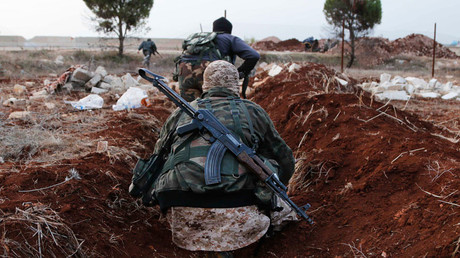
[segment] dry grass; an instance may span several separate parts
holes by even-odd
[[[108,119],[102,114],[93,114],[86,112],[64,117],[60,114],[34,114],[19,123],[11,120],[0,121],[0,142],[2,142],[2,147],[0,150],[0,155],[5,161],[20,162],[45,162],[52,163],[59,160],[71,158],[83,155],[95,149],[97,144],[96,140],[85,137],[85,134],[96,132],[106,128],[101,124]]]
[[[306,152],[296,153],[295,171],[289,182],[289,189],[291,190],[305,192],[310,185],[318,183],[322,181],[327,182],[329,175],[330,171],[337,167],[337,163],[333,161],[328,161],[312,160],[310,156]]]
[[[115,51],[75,50],[43,50],[5,51],[0,51],[0,58],[2,67],[5,76],[15,79],[25,78],[30,79],[34,79],[40,76],[46,76],[51,73],[59,75],[72,65],[81,64],[86,65],[92,72],[99,66],[103,66],[109,74],[124,74],[128,72],[136,73],[138,68],[142,66],[143,54],[132,51],[126,52],[124,57],[120,58]],[[157,56],[152,56],[150,69],[171,78],[174,67],[173,59],[181,53],[178,51],[169,51]],[[55,61],[58,56],[64,56],[64,64],[56,64]]]
[[[3,226],[0,241],[0,247],[3,251],[2,257],[58,257],[67,256],[84,257],[86,256],[82,248],[83,241],[79,240],[69,226],[66,225],[60,217],[57,212],[47,206],[39,204],[28,204],[28,208],[24,210],[17,208],[15,214],[1,214],[1,219]],[[34,237],[36,241],[29,243],[26,239],[33,239]]]

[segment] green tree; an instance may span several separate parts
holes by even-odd
[[[332,25],[337,32],[341,33],[342,27],[342,23],[344,22],[345,29],[349,32],[349,42],[346,43],[350,45],[351,50],[350,59],[346,67],[351,67],[355,59],[355,43],[357,38],[367,35],[373,28],[376,24],[380,24],[382,16],[381,1],[379,0],[326,0],[323,11],[326,17],[327,22]]]
[[[89,9],[94,13],[95,17],[91,18],[97,23],[96,27],[96,31],[108,34],[114,33],[118,36],[119,42],[119,47],[118,52],[119,56],[123,56],[124,42],[128,32],[140,31],[143,30],[148,29],[146,25],[146,20],[149,16],[154,0],[83,0]]]

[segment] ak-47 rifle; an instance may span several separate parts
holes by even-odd
[[[163,56],[157,51],[159,50],[155,50],[154,53],[158,54],[161,58]]]
[[[274,193],[288,204],[298,215],[313,225],[313,220],[304,212],[311,206],[308,204],[302,207],[298,207],[287,195],[287,188],[261,159],[256,154],[253,149],[249,147],[239,140],[216,118],[212,112],[206,109],[200,109],[196,110],[186,101],[165,84],[164,77],[155,74],[143,68],[139,70],[139,75],[143,78],[149,81],[171,100],[186,114],[193,119],[190,123],[180,127],[176,131],[179,136],[183,136],[196,130],[206,132],[212,136],[207,140],[212,144],[208,152],[205,167],[205,180],[207,185],[219,183],[221,181],[220,172],[220,166],[224,155],[227,150],[233,153],[238,161],[265,183]]]

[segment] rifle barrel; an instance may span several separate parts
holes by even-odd
[[[167,86],[163,80],[164,79],[166,79],[162,76],[155,74],[144,68],[140,68],[138,72],[141,77],[150,82],[151,82],[157,86],[158,86],[159,90],[163,93],[169,98],[179,107],[190,116],[194,118],[197,111],[186,101],[181,101],[182,98],[173,90]]]

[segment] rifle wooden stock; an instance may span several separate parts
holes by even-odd
[[[245,152],[241,152],[237,157],[238,161],[242,164],[253,173],[257,175],[260,180],[264,181],[272,174],[273,174],[270,169],[266,166],[260,158],[255,155],[251,157]]]

